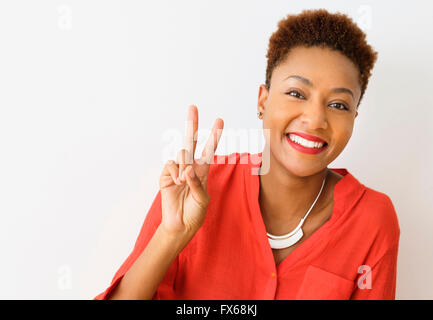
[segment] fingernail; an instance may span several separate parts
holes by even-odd
[[[182,177],[181,175],[183,181],[184,179],[185,181],[185,171],[182,171]]]

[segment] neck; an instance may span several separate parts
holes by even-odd
[[[310,208],[319,193],[323,180],[328,173],[328,168],[309,176],[297,176],[290,172],[271,157],[270,159],[269,170],[267,174],[259,175],[260,185],[259,201],[263,219],[265,224],[278,232],[279,226],[284,227],[288,223],[292,223],[297,224],[305,215]],[[310,214],[309,217],[324,203],[326,187],[327,183],[325,182],[322,192]],[[262,167],[266,167],[268,164],[262,162]],[[281,232],[288,231],[283,228]]]

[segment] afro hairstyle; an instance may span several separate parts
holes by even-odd
[[[358,67],[360,76],[359,82],[361,87],[361,95],[358,103],[358,107],[366,90],[371,71],[377,59],[377,54],[367,42],[365,33],[355,24],[351,18],[344,14],[340,13],[330,13],[324,9],[317,9],[313,10],[305,10],[298,14],[294,15],[290,14],[278,22],[278,29],[271,35],[267,52],[266,87],[269,91],[272,72],[288,56],[290,49],[299,46],[310,47],[314,46],[323,47],[327,47],[333,50],[337,50],[347,57]]]

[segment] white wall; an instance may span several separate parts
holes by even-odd
[[[433,30],[432,5],[427,1],[374,1],[326,1],[302,1],[301,5],[291,1],[53,1],[0,1],[0,241],[2,285],[0,291],[0,299],[91,299],[106,288],[117,269],[131,250],[144,218],[158,189],[158,178],[164,161],[182,146],[182,141],[170,142],[173,133],[183,134],[188,104],[199,106],[200,129],[209,130],[217,116],[225,120],[225,130],[217,154],[262,151],[258,146],[237,145],[225,140],[237,130],[258,130],[262,124],[256,117],[258,86],[264,82],[268,40],[276,25],[286,14],[299,12],[303,9],[324,7],[332,12],[339,11],[349,14],[368,33],[368,40],[380,55],[357,119],[352,139],[342,154],[330,167],[345,167],[363,183],[390,196],[397,210],[401,228],[397,296],[401,299],[433,299],[433,249],[432,150],[433,129],[432,66],[433,47],[429,30]],[[207,138],[204,132],[198,142]]]

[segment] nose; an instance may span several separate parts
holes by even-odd
[[[302,121],[306,126],[312,130],[323,129],[327,129],[328,123],[326,108],[323,104],[317,101],[311,101],[305,104],[305,108],[302,115]]]

